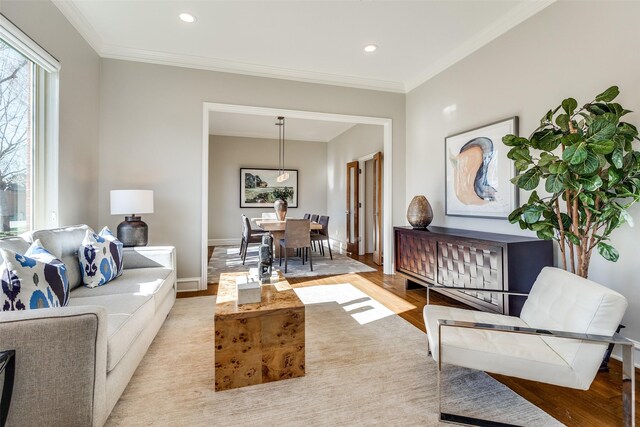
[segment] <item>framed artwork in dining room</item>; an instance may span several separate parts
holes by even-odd
[[[514,162],[507,157],[509,148],[502,143],[502,138],[509,134],[518,134],[518,117],[513,117],[508,119],[456,134],[445,138],[445,170],[446,175],[445,206],[446,215],[451,216],[478,217],[504,219],[518,206],[518,191],[516,186],[510,181],[516,174]]]
[[[277,178],[282,171],[278,169],[260,169],[240,168],[240,208],[259,208],[272,207],[278,196],[285,196],[289,208],[298,208],[298,170],[292,169],[286,169],[282,172],[288,172],[289,178],[282,182],[278,182]]]

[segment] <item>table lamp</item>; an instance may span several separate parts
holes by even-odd
[[[141,246],[146,246],[148,242],[148,227],[138,214],[154,213],[153,196],[153,190],[110,190],[110,197],[111,215],[118,215],[125,214],[125,220],[118,225],[117,230],[117,238],[122,242],[124,247]]]

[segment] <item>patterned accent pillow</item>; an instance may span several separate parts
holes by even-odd
[[[83,282],[86,287],[92,288],[103,285],[116,278],[122,270],[122,261],[117,249],[117,244],[106,239],[106,238],[96,234],[90,230],[87,231],[78,252],[78,255]]]
[[[4,263],[0,265],[0,280],[2,287],[2,292],[0,302],[3,311],[10,311],[67,306],[69,298],[69,286],[66,266],[57,258],[50,253],[41,245],[40,240],[36,240],[23,255],[7,249],[0,249],[0,253],[4,259]]]
[[[106,225],[100,232],[99,236],[110,242],[109,249],[116,263],[117,268],[117,272],[116,277],[121,276],[123,269],[123,243],[116,238],[111,231]]]

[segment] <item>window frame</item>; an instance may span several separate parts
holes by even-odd
[[[34,75],[33,118],[32,173],[34,177],[33,183],[32,210],[32,224],[28,224],[28,229],[54,228],[59,225],[58,218],[59,136],[59,75],[61,67],[60,62],[4,16],[0,13],[0,38],[6,43],[36,65]]]

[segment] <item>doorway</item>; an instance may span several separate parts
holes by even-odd
[[[352,183],[357,187],[355,191],[357,199],[354,208],[356,207],[351,226],[355,226],[357,243],[353,248],[354,253],[361,255],[370,255],[374,263],[378,265],[383,265],[383,255],[384,251],[383,238],[383,178],[383,152],[376,152],[360,158],[353,163],[357,166],[357,177]],[[347,173],[347,179],[351,178]],[[348,191],[348,201],[350,196]]]
[[[386,155],[383,178],[382,192],[390,196],[383,199],[382,232],[384,246],[384,253],[392,253],[392,205],[391,201],[392,181],[392,163],[391,159],[392,147],[392,120],[387,118],[368,117],[295,110],[288,110],[272,108],[203,102],[202,188],[202,208],[201,225],[202,235],[201,240],[202,268],[199,289],[207,289],[207,261],[205,255],[208,250],[208,237],[209,149],[209,112],[222,112],[259,115],[276,117],[281,116],[304,119],[331,121],[345,123],[380,125],[383,129],[383,144]],[[394,269],[391,257],[389,262],[384,264],[383,268],[384,274],[393,274]]]

